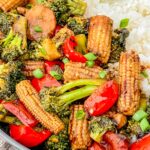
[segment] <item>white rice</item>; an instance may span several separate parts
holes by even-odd
[[[108,16],[113,19],[114,23],[114,28],[118,28],[121,20],[125,18],[129,18],[129,22],[128,29],[130,30],[130,34],[128,38],[127,37],[126,48],[128,50],[134,49],[139,55],[143,66],[144,65],[150,65],[150,1],[148,0],[84,0],[87,2],[88,6],[86,13],[86,17],[90,17],[96,15],[104,15]],[[146,70],[149,77],[142,80],[141,85],[141,89],[144,94],[148,97],[150,97],[150,70]]]

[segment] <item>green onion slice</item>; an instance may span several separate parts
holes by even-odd
[[[44,75],[43,71],[41,69],[37,69],[33,71],[33,75],[34,77],[39,79],[43,77]]]
[[[98,58],[94,55],[96,54],[90,53],[88,53],[84,55],[87,60],[92,61],[96,60]]]
[[[127,27],[129,22],[129,18],[125,18],[121,20],[120,23],[120,28],[126,28]]]
[[[87,61],[86,64],[89,68],[92,68],[94,66],[95,62],[93,61]]]
[[[136,121],[138,121],[142,120],[142,119],[147,117],[148,115],[145,111],[141,110],[138,110],[133,116],[132,118]]]
[[[150,125],[147,119],[145,118],[141,120],[140,125],[141,128],[143,132],[144,132],[150,129]]]
[[[85,115],[85,112],[82,110],[78,110],[76,114],[76,118],[77,120],[81,120],[84,119]]]
[[[37,25],[37,26],[34,27],[34,31],[37,32],[42,32],[42,28],[41,27]]]
[[[61,80],[62,78],[62,74],[60,74],[56,71],[50,71],[50,75],[56,79],[57,80]]]
[[[62,62],[65,64],[69,62],[69,59],[67,58],[63,58]]]
[[[99,76],[102,80],[103,79],[106,77],[107,73],[107,72],[103,70],[99,72]]]

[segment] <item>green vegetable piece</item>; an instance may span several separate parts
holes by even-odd
[[[140,104],[139,109],[146,111],[147,107],[147,102],[146,98],[141,98],[140,100]]]
[[[44,75],[44,74],[41,69],[37,69],[33,71],[33,73],[34,77],[39,79],[43,77]]]
[[[35,32],[42,32],[42,28],[39,26],[35,26],[34,29]]]
[[[55,71],[50,71],[50,75],[53,77],[57,80],[61,80],[62,79],[62,75]]]
[[[129,22],[129,18],[125,18],[121,20],[120,23],[120,28],[126,28],[127,27]]]
[[[148,78],[148,74],[147,74],[146,70],[145,70],[141,72],[141,76],[145,77],[143,78]]]
[[[34,6],[33,5],[29,3],[29,4],[26,5],[27,10],[28,9],[30,9]]]
[[[145,111],[141,110],[139,110],[133,115],[133,119],[136,121],[138,121],[142,120],[142,119],[147,117],[148,115]]]
[[[76,114],[76,118],[77,120],[81,120],[84,119],[85,115],[85,112],[82,110],[78,110]]]
[[[150,125],[147,119],[145,118],[141,120],[140,125],[141,128],[143,132],[146,132],[149,128],[150,130]]]
[[[86,53],[87,46],[86,48],[87,40],[85,34],[80,34],[75,36],[77,43],[77,45],[75,49],[77,49],[75,50],[81,53],[84,54]],[[95,55],[95,57],[96,57],[96,56]]]
[[[39,48],[40,52],[45,56],[47,54],[45,49],[43,48]]]
[[[87,60],[92,61],[96,60],[98,58],[94,55],[96,54],[90,53],[85,54],[87,55],[83,55],[85,56]]]
[[[107,73],[107,72],[103,70],[99,72],[99,76],[102,80],[103,79],[106,77]]]
[[[94,66],[95,62],[93,61],[87,61],[86,64],[89,68],[92,68]]]
[[[62,62],[65,64],[69,62],[69,59],[67,58],[63,58]]]

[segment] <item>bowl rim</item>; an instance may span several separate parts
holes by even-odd
[[[21,144],[16,141],[3,131],[0,129],[0,134],[4,140],[8,142],[10,144],[14,146],[19,150],[31,150],[27,148]]]

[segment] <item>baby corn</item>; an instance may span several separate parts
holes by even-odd
[[[4,11],[6,12],[12,9],[12,8],[16,8],[18,6],[25,6],[23,5],[27,4],[28,0],[0,0],[0,8]]]
[[[139,57],[134,51],[130,52],[122,53],[120,58],[119,67],[119,79],[120,93],[120,97],[118,101],[118,110],[124,114],[127,115],[133,115],[138,108],[139,106],[140,97],[139,82],[140,66],[140,62]]]
[[[87,67],[85,63],[74,62],[70,62],[65,64],[64,78],[65,82],[68,82],[72,80],[83,79],[95,79],[99,78],[99,72],[103,69],[99,68],[101,67],[95,66],[92,68]]]
[[[88,121],[86,115],[84,111],[84,109],[83,105],[74,105],[71,109],[72,112],[70,117],[69,128],[69,134],[72,147],[72,150],[84,149],[86,150],[89,145],[90,147],[91,142],[90,133],[89,135],[88,128]]]
[[[109,17],[105,16],[95,16],[90,19],[89,33],[88,38],[88,51],[92,52],[97,55],[98,55],[98,59],[103,63],[107,63],[108,60],[110,55],[111,47],[112,31],[112,26],[113,22],[112,21]]]
[[[62,121],[54,114],[46,112],[43,108],[40,102],[40,99],[37,92],[36,91],[32,86],[28,80],[24,80],[17,84],[16,88],[16,92],[19,98],[26,107],[32,114],[44,127],[48,129],[52,132],[56,134],[60,132],[60,131],[64,129],[64,125]]]
[[[41,69],[43,73],[45,72],[44,67],[44,62],[42,61],[25,61],[24,63],[24,67],[23,72],[25,76],[29,77],[33,77],[33,71],[37,69]]]

